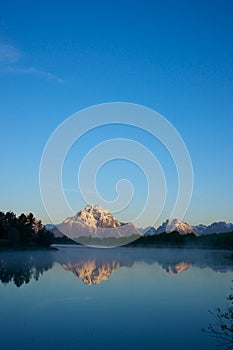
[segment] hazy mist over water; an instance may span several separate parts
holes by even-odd
[[[201,331],[212,319],[208,310],[219,306],[223,307],[232,287],[233,271],[233,262],[229,258],[231,253],[226,251],[138,248],[94,249],[84,247],[62,248],[58,251],[45,251],[5,252],[0,254],[0,271],[1,337],[3,349],[13,349],[17,347],[25,349],[97,349],[170,349],[217,349],[217,341]],[[9,335],[14,331],[14,337]]]

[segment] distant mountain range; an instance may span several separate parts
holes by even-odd
[[[203,235],[215,233],[224,233],[233,232],[233,224],[231,223],[227,223],[222,221],[218,222],[215,222],[207,226],[202,224],[196,226],[192,226],[180,220],[176,219],[170,219],[168,220],[167,220],[160,226],[156,229],[153,227],[147,228],[146,232],[144,232],[145,237],[146,236],[150,236],[155,234],[159,234],[163,232],[172,232],[176,231],[180,233],[181,234],[187,234],[192,233],[198,236],[199,235]]]
[[[223,233],[232,232],[233,230],[233,224],[231,223],[227,223],[223,221],[219,221],[221,222],[215,222],[207,226],[203,225],[194,226],[194,228],[198,234],[206,234],[219,233]]]
[[[198,236],[199,235],[209,234],[216,233],[224,233],[233,232],[233,224],[231,223],[227,223],[222,221],[218,222],[215,222],[207,226],[202,224],[196,226],[192,226],[180,220],[176,219],[169,219],[156,229],[153,227],[149,227],[144,233],[144,235],[148,236],[149,235],[159,234],[163,232],[171,232],[176,231],[180,233],[181,234],[185,234],[192,233]]]
[[[73,240],[77,240],[81,237],[101,238],[112,237],[116,238],[125,237],[129,237],[133,235],[143,236],[153,236],[165,232],[169,233],[174,231],[178,232],[182,235],[190,234],[192,233],[197,236],[215,233],[222,233],[233,232],[233,224],[224,222],[222,221],[213,223],[207,226],[202,224],[194,226],[192,226],[178,219],[169,219],[157,228],[153,227],[141,228],[137,228],[131,223],[124,223],[114,218],[110,211],[104,209],[98,205],[87,205],[84,210],[80,210],[72,217],[66,218],[62,223],[55,225],[47,224],[46,228],[54,233],[56,237],[60,237],[64,234]]]

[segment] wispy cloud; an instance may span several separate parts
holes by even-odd
[[[21,51],[11,45],[7,44],[0,43],[0,62],[6,64],[12,64],[18,62],[22,55]]]
[[[5,66],[1,68],[0,69],[0,73],[20,74],[30,75],[34,75],[39,76],[48,80],[57,82],[58,83],[63,83],[64,81],[60,78],[53,74],[49,72],[43,71],[33,67],[27,67],[9,66]]]
[[[25,66],[23,67],[18,64],[20,60],[24,55],[23,54],[20,50],[13,46],[8,44],[2,43],[0,43],[0,73],[17,74],[31,75],[38,76],[47,80],[56,82],[57,83],[63,83],[64,81],[60,78],[54,74],[50,72],[41,70],[37,68],[29,66]]]

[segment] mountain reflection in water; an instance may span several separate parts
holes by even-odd
[[[178,263],[173,266],[171,265],[168,266],[167,272],[170,274],[175,274],[180,273],[190,268],[193,265],[190,263],[188,263],[184,261],[179,263]]]
[[[104,263],[100,265],[93,260],[83,262],[71,264],[71,263],[66,264],[62,264],[62,266],[65,270],[73,272],[77,277],[82,279],[85,284],[90,285],[94,284],[98,284],[103,281],[108,279],[112,272],[114,272],[116,269],[121,267],[120,263],[118,262],[113,261],[109,263]]]
[[[37,281],[44,272],[52,269],[55,263],[59,264],[64,270],[72,272],[76,277],[80,279],[87,285],[95,285],[99,284],[103,281],[107,281],[113,272],[123,267],[132,268],[134,264],[157,264],[164,270],[172,275],[181,273],[193,267],[204,268],[209,268],[218,272],[233,271],[233,261],[230,257],[232,252],[222,251],[198,250],[166,249],[146,248],[127,248],[105,249],[97,249],[84,247],[62,248],[58,251],[34,251],[0,252],[0,281],[5,285],[12,281],[18,287],[33,280]]]

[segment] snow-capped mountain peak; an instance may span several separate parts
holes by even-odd
[[[95,206],[91,204],[85,207],[85,209],[78,211],[79,212],[72,217],[66,219],[62,222],[65,223],[71,224],[80,222],[84,224],[86,224],[94,228],[100,227],[105,228],[114,228],[118,227],[122,225],[122,223],[113,217],[109,210],[106,210],[101,207],[102,206],[96,205]]]
[[[179,232],[181,234],[187,234],[192,233],[196,234],[196,232],[193,227],[182,221],[178,219],[174,218],[169,218],[171,219],[166,220],[162,225],[157,228],[156,233],[159,234],[163,232],[165,232],[169,233],[175,231]]]
[[[133,235],[141,235],[141,234],[132,223],[123,223],[113,217],[109,210],[104,209],[98,205],[93,205],[91,204],[86,206],[83,210],[79,210],[73,217],[69,217],[64,220],[61,224],[57,225],[57,229],[70,238],[76,240],[82,236],[103,238],[106,237],[113,237],[117,238],[122,237],[129,237]]]
[[[175,218],[173,219],[169,218],[167,223],[166,230],[167,233],[171,232],[176,231],[180,233],[180,234],[195,233],[193,227],[182,221]]]

